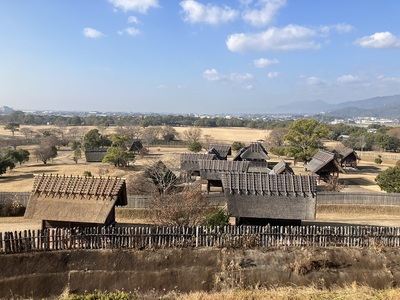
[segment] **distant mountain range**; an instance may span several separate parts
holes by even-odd
[[[361,100],[343,102],[336,104],[332,104],[321,100],[294,102],[284,105],[277,106],[264,112],[264,114],[288,114],[313,115],[322,113],[325,115],[340,118],[370,117],[394,119],[400,119],[400,94],[397,95],[377,97]],[[0,108],[0,115],[9,115],[15,110],[7,106],[4,106]],[[52,113],[57,114],[54,110]]]
[[[272,108],[268,113],[302,114],[308,114],[312,115],[320,113],[324,113],[325,115],[343,118],[366,117],[372,117],[396,119],[400,117],[400,95],[394,95],[388,96],[377,97],[361,100],[342,102],[337,104],[333,104],[320,100],[305,102],[293,102],[286,105],[283,105]]]

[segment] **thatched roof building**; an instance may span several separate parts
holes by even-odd
[[[160,160],[153,165],[146,168],[144,172],[144,177],[150,179],[152,183],[156,186],[157,190],[161,193],[166,190],[174,187],[177,183],[177,176]]]
[[[33,187],[25,214],[26,218],[42,220],[42,227],[69,227],[80,226],[109,225],[115,222],[115,205],[122,206],[127,204],[126,184],[124,179],[107,177],[109,178],[82,177],[53,175],[36,175]]]
[[[216,159],[216,155],[215,154],[193,153],[182,153],[180,156],[180,166],[181,170],[185,170],[189,176],[193,175],[198,176],[200,176],[200,173],[199,160],[212,160]]]
[[[229,214],[236,218],[274,219],[285,220],[308,220],[315,219],[316,209],[316,176],[304,175],[255,173],[250,172],[246,173],[230,173],[226,172],[221,174],[222,183],[224,188],[224,193],[227,200]]]
[[[251,162],[251,166],[258,167],[268,167],[267,160],[269,160],[270,159],[266,150],[262,145],[262,144],[258,142],[255,142],[241,149],[234,158],[233,160],[236,161],[249,161]]]
[[[320,149],[313,157],[310,162],[307,163],[305,167],[307,171],[308,170],[318,175],[320,179],[327,180],[331,175],[335,176],[339,176],[339,172],[345,173],[345,172],[341,165],[340,160],[340,155],[335,151],[331,152],[326,150],[322,150]]]
[[[342,167],[348,167],[357,168],[357,164],[360,159],[358,155],[355,150],[344,146],[345,145],[341,145],[334,148],[334,150],[339,154],[340,158],[340,163]]]
[[[107,154],[108,147],[104,147],[106,148],[95,148],[85,149],[85,158],[87,162],[102,162],[103,159]]]
[[[134,140],[132,144],[129,149],[129,152],[139,153],[143,148],[142,142],[139,140]]]
[[[294,173],[293,169],[289,166],[289,164],[282,159],[274,166],[269,174],[294,174]]]
[[[210,144],[210,148],[208,151],[209,154],[216,154],[217,158],[222,160],[226,160],[228,155],[229,156],[232,155],[231,146],[232,145],[218,144]]]
[[[222,187],[221,176],[221,172],[238,172],[242,173],[248,171],[250,165],[250,161],[239,161],[217,160],[199,160],[200,174],[201,178],[207,181],[207,191],[209,194],[211,186],[218,187]]]

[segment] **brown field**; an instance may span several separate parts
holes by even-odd
[[[126,177],[130,174],[139,170],[144,166],[161,159],[172,169],[178,170],[179,166],[179,153],[187,152],[187,148],[150,147],[150,155],[143,158],[138,157],[132,166],[125,168],[120,168],[100,163],[87,163],[82,157],[77,164],[72,160],[72,150],[66,147],[59,149],[58,157],[45,165],[41,162],[36,161],[32,153],[30,161],[0,176],[0,192],[28,192],[32,190],[34,174],[53,174],[82,176],[85,171],[89,171],[95,176],[111,176]],[[347,174],[341,174],[340,178],[345,185],[343,192],[380,192],[380,188],[375,184],[374,179],[378,173],[395,164],[395,160],[386,160],[380,165],[375,165],[373,157],[362,157],[359,170],[347,170]],[[373,211],[360,213],[355,212],[350,214],[345,212],[317,212],[317,222],[330,222],[379,225],[386,226],[400,226],[400,216],[384,213],[378,215]],[[261,139],[266,139],[269,132],[265,130],[242,128],[202,128],[203,135],[209,135],[214,143],[226,143],[230,144],[237,141],[248,143]],[[26,220],[18,218],[3,219],[0,225],[0,231],[6,230],[11,221],[15,229],[26,227]],[[292,166],[296,174],[305,173],[302,164],[293,165],[292,159],[285,158]],[[0,138],[7,138],[12,134],[0,127]],[[281,158],[271,155],[271,162],[278,162]],[[49,128],[49,126],[30,127],[35,130]],[[187,128],[177,128],[179,133]],[[24,148],[32,151],[34,146]],[[85,132],[91,128],[85,128]],[[22,134],[17,132],[16,136]]]

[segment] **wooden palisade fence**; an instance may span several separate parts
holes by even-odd
[[[197,227],[103,227],[65,229],[61,228],[47,229],[34,231],[28,230],[21,232],[10,232],[0,233],[0,253],[21,253],[25,252],[84,249],[146,249],[169,248],[189,248],[210,247],[225,248],[290,247],[394,247],[400,246],[400,228],[392,227],[344,226],[333,227],[329,226],[247,226],[205,227],[199,226]]]

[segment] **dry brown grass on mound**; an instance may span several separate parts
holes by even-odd
[[[391,215],[396,216],[400,215],[400,206],[383,206],[348,204],[318,204],[317,207],[317,214],[341,214],[364,215],[362,216],[371,215],[375,216],[378,215]]]
[[[366,286],[360,286],[355,283],[344,288],[322,289],[313,286],[307,287],[274,287],[266,289],[264,288],[255,288],[251,290],[237,289],[231,289],[226,291],[214,292],[201,292],[181,293],[177,291],[173,291],[164,293],[160,293],[156,291],[150,291],[146,293],[139,292],[129,293],[124,292],[118,293],[104,293],[98,292],[94,294],[67,296],[62,296],[58,299],[145,299],[186,300],[215,300],[219,299],[230,300],[254,300],[258,299],[269,300],[309,300],[334,299],[347,300],[360,299],[367,300],[371,299],[378,300],[391,300],[400,299],[400,289],[377,290]]]

